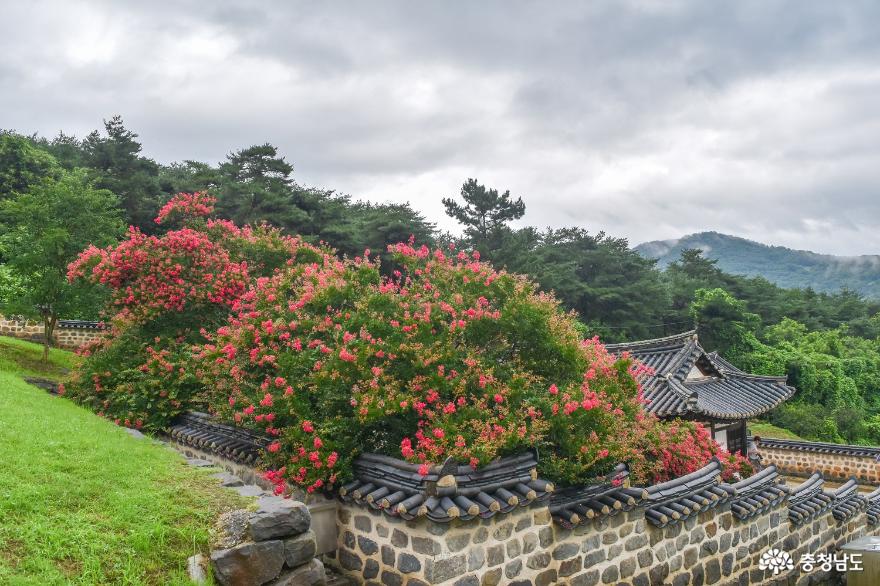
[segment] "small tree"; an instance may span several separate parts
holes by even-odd
[[[447,214],[465,226],[465,232],[473,246],[484,255],[499,247],[505,235],[509,232],[508,223],[522,217],[525,212],[525,205],[521,198],[512,199],[508,190],[501,194],[495,189],[489,189],[478,183],[476,179],[468,179],[462,186],[460,194],[465,203],[462,204],[452,198],[442,198]]]
[[[8,261],[7,266],[11,274],[19,279],[24,294],[8,303],[14,312],[41,318],[45,329],[44,361],[48,359],[48,353],[56,323],[60,315],[74,315],[90,304],[88,289],[81,284],[69,284],[67,278],[67,266],[79,252],[91,244],[106,246],[124,231],[117,197],[109,191],[94,188],[82,169],[71,172],[63,172],[58,179],[50,178],[30,187],[28,191],[0,204],[0,215],[8,229],[0,238],[0,244]]]
[[[716,351],[733,358],[748,351],[755,341],[754,332],[760,325],[760,318],[755,314],[748,312],[744,303],[723,289],[697,289],[689,312],[695,322],[700,338],[707,349]]]

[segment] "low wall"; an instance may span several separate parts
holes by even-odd
[[[668,584],[816,584],[830,579],[829,573],[818,570],[805,574],[798,567],[774,577],[771,570],[759,570],[760,555],[773,547],[787,551],[796,562],[802,553],[833,553],[842,545],[869,531],[864,514],[844,523],[836,522],[830,511],[799,527],[790,523],[784,505],[742,522],[734,517],[728,505],[692,517],[683,522],[660,529],[646,522],[643,508],[567,529],[553,523],[547,506],[534,506],[478,522],[456,521],[443,525],[426,519],[406,521],[348,503],[338,510],[340,534],[337,552],[324,560],[361,583],[376,581],[389,586],[419,586],[424,585],[487,586],[503,584],[514,586],[625,584],[643,585]]]
[[[54,346],[66,349],[76,349],[99,337],[102,330],[98,322],[93,322],[74,320],[60,320],[56,326],[54,333]],[[24,339],[40,343],[44,341],[44,328],[42,322],[13,317],[8,318],[0,315],[0,335]]]
[[[358,584],[393,586],[587,586],[599,584],[670,585],[833,584],[840,580],[834,569],[823,571],[820,563],[808,571],[797,564],[802,555],[833,555],[845,544],[861,536],[880,534],[880,488],[869,495],[860,494],[855,479],[829,491],[818,473],[791,490],[772,466],[734,485],[721,481],[721,463],[715,460],[691,474],[649,487],[631,487],[625,466],[585,486],[559,490],[538,477],[536,452],[503,458],[477,470],[449,461],[424,473],[411,463],[375,454],[362,454],[353,463],[355,479],[339,488],[330,519],[320,522],[312,510],[312,530],[325,535],[328,545],[316,548],[324,563]],[[171,438],[196,454],[227,454],[235,460],[250,460],[259,443],[244,441],[238,431],[214,422],[204,415],[187,414],[172,427]],[[772,568],[761,569],[761,559],[775,549],[787,553],[794,566],[774,574]]]
[[[840,481],[846,480],[854,476],[863,484],[880,484],[880,463],[876,460],[880,453],[880,449],[861,446],[842,445],[794,440],[779,440],[766,438],[761,440],[759,449],[762,456],[762,462],[767,465],[772,464],[777,466],[782,474],[807,477],[815,471],[820,471],[826,479]]]

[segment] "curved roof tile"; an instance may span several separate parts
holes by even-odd
[[[792,396],[795,389],[786,384],[786,378],[745,373],[714,353],[706,353],[699,343],[696,332],[690,331],[678,335],[629,343],[606,345],[609,351],[618,355],[627,354],[653,369],[653,373],[643,375],[642,388],[647,410],[661,417],[683,416],[688,414],[724,420],[735,420],[753,417],[767,412]],[[691,377],[695,366],[702,376]]]

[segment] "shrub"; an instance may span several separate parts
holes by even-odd
[[[497,271],[474,256],[417,248],[410,243],[389,247],[401,269],[386,280],[368,254],[350,261],[325,257],[321,265],[297,266],[258,282],[237,302],[236,313],[199,352],[197,375],[213,393],[211,403],[224,418],[265,431],[275,438],[265,454],[280,493],[286,480],[312,491],[347,479],[352,459],[363,451],[382,452],[422,464],[421,472],[449,457],[478,466],[502,455],[538,447],[545,476],[566,483],[577,483],[609,469],[617,461],[633,461],[636,481],[647,481],[704,464],[719,448],[704,434],[688,439],[701,428],[684,424],[669,428],[641,410],[636,375],[645,367],[611,356],[596,339],[581,341],[573,315],[562,312],[554,298],[536,292],[536,286],[522,277]],[[661,441],[679,441],[665,451]]]
[[[199,399],[200,383],[189,370],[191,343],[203,341],[202,331],[211,331],[224,322],[228,313],[255,278],[267,276],[289,264],[319,262],[332,251],[319,249],[266,226],[240,228],[227,221],[206,219],[212,211],[213,199],[199,194],[179,194],[161,209],[157,223],[176,221],[181,226],[160,236],[148,236],[131,227],[126,240],[104,249],[89,247],[69,266],[69,279],[84,279],[103,286],[110,291],[109,329],[102,338],[81,350],[86,359],[64,390],[73,398],[93,408],[97,412],[129,427],[163,428],[173,417]]]

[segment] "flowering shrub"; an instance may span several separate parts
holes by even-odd
[[[635,376],[645,367],[612,357],[597,340],[580,340],[573,317],[561,311],[553,298],[536,292],[534,284],[521,277],[494,270],[475,255],[447,254],[406,243],[388,247],[401,270],[384,279],[369,255],[347,261],[325,256],[321,264],[295,267],[261,280],[235,303],[236,313],[197,354],[197,375],[214,394],[210,402],[224,418],[262,430],[276,439],[266,449],[271,478],[281,491],[286,480],[312,491],[346,479],[352,459],[363,451],[379,451],[422,464],[421,472],[449,457],[477,466],[505,454],[538,446],[545,476],[572,484],[606,471],[618,461],[641,460],[634,468],[635,480],[652,481],[665,464],[648,463],[647,450],[660,454],[658,440],[674,434],[686,448],[674,452],[686,460],[698,453],[687,446],[686,427],[660,432],[666,426],[642,410]],[[709,459],[700,445],[698,466]]]
[[[717,457],[725,467],[722,475],[725,480],[731,480],[737,472],[743,476],[749,476],[753,470],[748,460],[739,454],[731,454],[717,444],[706,427],[699,423],[677,420],[659,423],[655,417],[644,417],[639,420],[639,425],[627,431],[628,445],[632,450],[625,458],[638,477],[648,479],[652,482],[660,482],[690,473],[705,465],[712,457]]]
[[[535,446],[541,451],[542,475],[562,483],[579,483],[607,471],[618,461],[630,462],[636,482],[651,482],[692,471],[717,454],[729,463],[728,474],[741,469],[742,461],[721,451],[701,426],[688,423],[662,423],[642,409],[637,379],[646,367],[609,354],[597,339],[581,341],[574,317],[561,311],[556,301],[523,277],[497,271],[473,254],[436,252],[405,242],[388,247],[397,271],[384,278],[369,253],[347,260],[266,226],[239,227],[228,221],[211,219],[213,199],[200,194],[180,194],[163,207],[155,222],[176,227],[159,236],[147,236],[133,228],[123,242],[105,249],[89,248],[69,267],[69,277],[99,283],[110,291],[109,331],[81,352],[87,357],[64,392],[121,425],[160,429],[183,410],[197,405],[241,425],[262,430],[274,439],[267,446],[268,476],[281,490],[288,481],[314,491],[347,479],[353,458],[365,450],[392,454],[420,464],[420,473],[450,457],[476,467],[497,457]]]
[[[276,269],[293,264],[320,262],[330,251],[317,248],[265,226],[240,228],[227,221],[206,219],[212,211],[213,200],[200,194],[179,194],[163,207],[155,222],[167,222],[170,217],[184,226],[160,236],[147,236],[132,227],[124,241],[104,249],[89,247],[69,267],[68,278],[88,280],[110,289],[110,327],[103,337],[80,351],[87,357],[65,390],[68,395],[121,424],[134,427],[159,428],[197,399],[201,384],[189,369],[191,343],[203,340],[201,332],[216,329],[255,277],[271,275]]]

